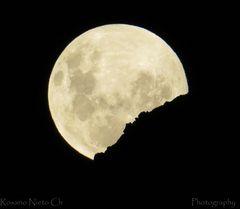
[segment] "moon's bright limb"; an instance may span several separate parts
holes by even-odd
[[[133,122],[138,115],[144,111],[149,111],[175,98],[188,92],[188,86],[183,67],[177,56],[169,46],[160,38],[151,32],[139,27],[122,24],[112,24],[95,28],[84,33],[72,41],[64,50],[57,60],[50,76],[48,94],[49,105],[52,117],[58,130],[67,142],[77,151],[93,160],[95,153],[103,152],[117,141],[123,133],[126,123]]]

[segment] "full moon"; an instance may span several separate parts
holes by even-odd
[[[162,105],[167,101],[171,101],[178,96],[188,93],[188,86],[187,81],[183,67],[179,59],[172,49],[159,37],[153,33],[140,27],[123,24],[111,24],[94,28],[82,34],[72,41],[63,51],[57,60],[51,73],[48,86],[48,99],[50,111],[54,122],[59,132],[69,145],[80,153],[88,158],[93,159],[95,154],[101,152],[105,152],[108,146],[115,144],[122,134],[127,123],[132,123],[138,116],[141,112],[148,112]]]

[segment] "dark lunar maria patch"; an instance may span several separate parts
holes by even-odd
[[[63,78],[63,72],[61,71],[59,71],[55,74],[54,79],[54,84],[57,86],[61,85]]]

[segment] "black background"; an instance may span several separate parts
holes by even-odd
[[[168,5],[158,2],[131,2],[98,3],[94,2],[82,3],[78,2],[73,4],[67,3],[61,5],[39,4],[35,3],[3,5],[1,16],[1,51],[2,55],[1,72],[1,139],[0,143],[1,177],[0,196],[13,200],[31,197],[41,200],[59,196],[63,202],[62,208],[92,208],[96,206],[115,209],[116,205],[153,208],[191,207],[191,198],[223,200],[227,198],[237,201],[239,192],[239,146],[237,142],[239,138],[238,125],[239,116],[238,107],[239,102],[237,36],[237,16],[234,5],[189,3],[184,5],[172,2]],[[131,24],[146,28],[160,36],[174,49],[184,66],[189,85],[189,94],[148,114],[141,114],[135,125],[128,125],[120,142],[104,155],[92,161],[80,155],[66,143],[58,133],[51,118],[48,107],[47,94],[48,80],[55,61],[67,44],[80,34],[93,27],[112,23],[122,23]]]

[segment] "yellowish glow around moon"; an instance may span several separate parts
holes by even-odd
[[[187,82],[183,67],[177,56],[173,51],[162,39],[151,32],[142,28],[130,25],[120,24],[113,24],[99,27],[90,30],[77,37],[67,46],[57,60],[52,71],[49,82],[48,98],[51,115],[58,130],[66,141],[76,150],[87,157],[93,159],[96,153],[103,152],[117,141],[123,133],[126,123],[133,122],[140,112],[149,111],[164,104],[166,101],[170,101],[180,95],[186,94],[188,90]]]

